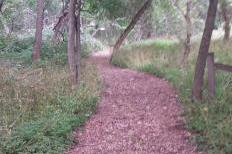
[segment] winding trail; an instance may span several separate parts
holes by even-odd
[[[191,145],[187,139],[192,135],[184,129],[184,120],[181,116],[182,111],[181,106],[174,91],[168,82],[145,73],[141,73],[127,69],[116,68],[108,63],[108,54],[105,52],[94,54],[90,59],[90,62],[95,62],[97,65],[104,82],[104,90],[96,114],[92,116],[83,128],[76,131],[74,134],[78,144],[73,146],[68,150],[67,154],[148,154],[194,154],[198,153],[195,146]]]

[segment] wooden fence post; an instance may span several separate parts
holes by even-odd
[[[215,95],[215,84],[216,86],[215,81],[215,72],[214,57],[214,53],[209,53],[207,59],[208,75],[208,92],[210,97],[214,97]]]

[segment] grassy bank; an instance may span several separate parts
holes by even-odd
[[[140,71],[148,72],[162,78],[169,80],[177,90],[182,103],[185,109],[185,113],[184,114],[188,123],[186,127],[194,133],[193,141],[198,143],[199,149],[206,150],[210,153],[232,153],[232,100],[232,74],[221,72],[217,72],[216,78],[217,84],[217,90],[216,88],[217,95],[214,101],[207,97],[206,87],[204,87],[204,98],[202,102],[194,103],[191,102],[191,90],[194,72],[194,68],[199,47],[199,43],[194,43],[192,47],[192,51],[188,59],[188,63],[185,67],[181,67],[181,60],[183,51],[183,47],[177,42],[169,40],[147,40],[149,41],[140,42],[126,46],[119,50],[113,57],[112,63],[117,66],[129,68]],[[231,65],[232,57],[232,50],[231,41],[225,44],[221,41],[213,41],[210,51],[215,51],[215,60],[218,62]]]
[[[20,51],[6,51],[6,45],[1,53],[0,84],[0,137],[0,153],[49,153],[54,154],[61,153],[73,142],[70,136],[73,129],[82,125],[90,116],[95,110],[99,96],[100,88],[100,81],[94,64],[88,64],[83,61],[81,72],[81,81],[80,88],[76,90],[71,89],[68,69],[65,64],[66,60],[62,55],[64,48],[59,47],[55,48],[45,45],[43,47],[43,51],[42,60],[36,64],[31,64],[30,60],[31,54],[30,48],[27,47],[32,45],[30,43],[24,46],[21,41],[18,45],[12,45],[12,47],[17,47]],[[45,52],[47,48],[53,50],[46,54]]]

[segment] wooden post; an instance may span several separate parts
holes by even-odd
[[[210,97],[214,97],[215,95],[215,72],[214,57],[214,53],[209,53],[207,59],[208,75],[208,92]]]

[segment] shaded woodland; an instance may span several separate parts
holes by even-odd
[[[146,72],[166,80],[173,86],[184,109],[184,116],[186,120],[186,127],[193,135],[190,140],[197,145],[199,151],[205,151],[209,153],[232,153],[232,55],[231,34],[232,0],[116,0],[18,0],[0,0],[0,110],[0,153],[62,153],[74,142],[70,135],[73,130],[83,125],[95,112],[104,86],[96,65],[87,60],[94,53],[106,50],[111,50],[112,54],[108,62],[117,67],[133,69],[139,72]]]

